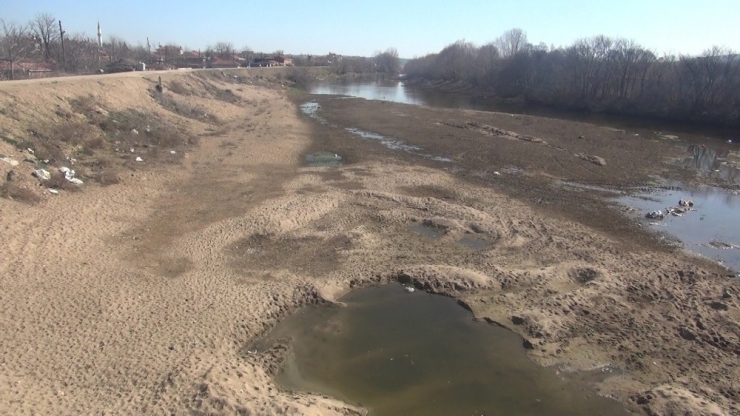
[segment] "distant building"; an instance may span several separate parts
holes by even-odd
[[[206,68],[239,68],[241,64],[237,61],[232,59],[224,59],[217,57],[206,60]]]
[[[13,62],[13,66],[14,78],[18,79],[21,78],[39,78],[51,76],[54,69],[53,63],[25,60],[21,60]],[[6,61],[0,60],[0,79],[5,78],[10,79],[10,62]]]
[[[277,62],[279,66],[293,66],[293,62],[291,58],[288,58],[284,56],[277,56],[271,59],[276,62]]]
[[[182,53],[177,60],[177,67],[180,68],[193,68],[193,69],[206,67],[206,59],[197,51],[190,51]]]
[[[264,67],[287,66],[293,66],[292,59],[282,56],[275,56],[277,57],[263,58],[254,58],[249,66],[254,67]]]

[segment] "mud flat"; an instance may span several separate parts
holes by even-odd
[[[600,192],[551,186],[554,179],[615,187],[650,183],[654,175],[684,178],[688,173],[654,155],[680,158],[686,151],[671,142],[646,140],[593,125],[523,116],[425,108],[359,100],[307,97],[289,90],[285,73],[251,70],[162,73],[167,101],[151,93],[156,81],[148,74],[0,84],[0,136],[0,154],[20,163],[0,162],[2,178],[14,170],[13,186],[33,192],[39,201],[0,198],[0,232],[5,245],[0,264],[0,414],[51,414],[362,414],[365,410],[327,395],[284,391],[273,381],[286,355],[285,343],[251,354],[248,346],[302,305],[332,303],[350,289],[394,281],[458,298],[478,319],[499,322],[524,338],[530,360],[565,371],[591,370],[594,376],[585,380],[603,396],[616,398],[631,411],[659,414],[675,412],[738,414],[740,285],[718,265],[667,246],[619,210],[604,206]],[[119,129],[102,130],[96,115],[117,114],[132,109],[154,116],[153,120],[199,138],[172,149],[144,138],[147,125],[142,120],[137,139]],[[105,141],[88,156],[81,141],[55,142],[56,160],[28,162],[27,142],[41,149],[41,140],[30,131],[41,121],[60,125],[70,119]],[[42,167],[52,172],[71,158],[79,161],[82,189],[50,194],[30,173]],[[380,134],[421,149],[413,152],[398,151],[346,129]],[[98,185],[98,155],[107,157],[119,183]],[[307,166],[307,154],[341,154],[341,166]],[[325,125],[300,112],[300,104],[314,100]],[[72,103],[81,96],[93,98],[92,114]],[[417,224],[439,230],[439,239],[412,231]],[[575,154],[601,156],[607,164],[590,163]],[[485,242],[475,249],[459,243],[463,239]],[[518,135],[495,134],[486,125]],[[116,140],[134,148],[116,151]]]

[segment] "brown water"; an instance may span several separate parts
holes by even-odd
[[[617,402],[597,396],[595,392],[575,382],[559,378],[554,369],[537,366],[527,358],[520,337],[502,327],[474,321],[471,315],[452,299],[416,291],[410,294],[399,283],[352,292],[341,299],[347,307],[317,307],[304,309],[281,323],[263,340],[252,347],[262,351],[278,339],[293,338],[294,352],[276,378],[278,383],[286,389],[327,394],[353,404],[360,404],[370,409],[370,415],[489,415],[626,415],[626,411]]]

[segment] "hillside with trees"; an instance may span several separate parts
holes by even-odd
[[[516,98],[531,103],[571,110],[654,117],[666,119],[734,126],[740,125],[740,56],[735,52],[719,47],[712,47],[699,56],[669,55],[660,56],[631,40],[598,36],[579,40],[567,47],[548,47],[544,44],[534,45],[528,42],[526,33],[520,29],[511,29],[493,42],[480,46],[464,41],[455,42],[436,53],[410,60],[403,70],[410,80],[442,81],[463,83],[473,88],[504,99]]]

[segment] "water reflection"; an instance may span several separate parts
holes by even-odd
[[[696,169],[712,179],[719,179],[731,183],[740,184],[740,169],[729,164],[725,159],[732,153],[727,150],[722,151],[699,145],[689,145],[688,150],[689,156],[683,162],[684,167]]]
[[[309,89],[309,93],[324,95],[339,95],[355,97],[371,100],[382,100],[410,104],[422,105],[426,104],[425,100],[419,96],[415,96],[411,91],[407,90],[402,82],[386,81],[375,80],[377,81],[359,82],[354,81],[318,84]]]
[[[732,248],[727,249],[719,248],[711,243],[724,243],[732,247],[740,246],[740,215],[740,196],[721,189],[706,186],[683,188],[681,183],[668,183],[669,187],[679,189],[657,189],[652,192],[636,195],[623,196],[616,199],[621,203],[636,208],[640,217],[648,212],[660,210],[666,213],[666,208],[675,207],[681,199],[694,201],[693,210],[678,216],[668,215],[664,220],[658,221],[651,220],[646,222],[657,231],[663,232],[683,242],[686,248],[722,262],[730,268],[740,271],[740,249]]]

